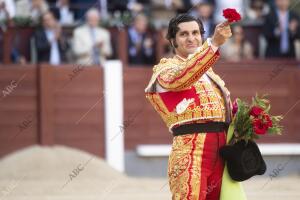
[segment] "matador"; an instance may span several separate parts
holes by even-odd
[[[215,29],[213,36],[204,42],[203,37],[204,31],[202,21],[187,14],[182,14],[171,19],[168,29],[167,38],[173,48],[175,55],[171,58],[162,58],[158,64],[153,67],[153,74],[149,83],[145,90],[146,97],[165,123],[169,131],[173,136],[172,150],[169,156],[168,167],[168,173],[169,185],[173,200],[218,200],[220,196],[221,181],[224,167],[224,163],[220,156],[218,150],[226,143],[226,132],[232,117],[231,112],[231,107],[230,94],[223,81],[212,69],[220,56],[219,47],[225,43],[232,35],[230,25],[225,22],[218,24]]]

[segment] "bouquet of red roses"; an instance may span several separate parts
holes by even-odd
[[[273,116],[269,114],[270,109],[271,107],[269,101],[265,98],[266,96],[260,98],[257,94],[256,96],[252,98],[252,102],[250,106],[245,102],[239,99],[236,99],[233,104],[233,108],[232,112],[234,117],[232,122],[234,125],[234,140],[243,140],[247,141],[250,140],[258,139],[260,135],[269,134],[281,134],[283,127],[278,123],[284,118],[281,116]]]
[[[259,138],[259,135],[270,134],[281,134],[282,130],[282,126],[278,125],[283,116],[273,116],[269,114],[270,108],[271,107],[269,102],[264,96],[260,98],[257,94],[252,100],[251,106],[239,99],[236,99],[233,104],[233,119],[229,127],[227,134],[227,144],[220,148],[219,152],[221,156],[226,162],[228,173],[233,180],[238,181],[244,181],[256,175],[261,175],[265,173],[266,169],[266,165],[258,146],[253,140]]]

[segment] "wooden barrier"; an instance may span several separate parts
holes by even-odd
[[[0,149],[0,156],[8,153],[14,150],[33,144],[49,145],[58,144],[65,145],[84,150],[99,156],[104,156],[104,114],[103,100],[95,105],[98,100],[103,97],[103,73],[102,68],[96,67],[83,67],[67,65],[55,67],[47,65],[42,65],[37,67],[32,66],[20,67],[15,66],[11,67],[0,68],[0,88],[5,89],[14,81],[20,80],[15,88],[13,88],[9,94],[2,98],[1,102],[0,129],[0,136],[1,146],[6,145],[8,146]]]
[[[38,79],[37,68],[34,66],[6,66],[0,68],[0,86],[1,90],[0,111],[0,156],[4,155],[18,149],[38,143],[39,138],[38,133],[39,132],[38,128],[39,120],[37,116],[39,111],[38,108]]]

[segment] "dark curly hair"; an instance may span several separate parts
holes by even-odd
[[[203,37],[204,32],[205,33],[202,21],[198,18],[196,18],[192,16],[187,13],[183,13],[185,14],[180,14],[171,19],[169,23],[168,30],[166,37],[166,39],[170,42],[171,46],[175,47],[174,46],[172,43],[172,39],[175,39],[176,35],[176,34],[179,30],[178,24],[185,22],[195,21],[198,23],[201,36]]]

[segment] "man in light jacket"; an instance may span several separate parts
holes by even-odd
[[[111,55],[112,53],[110,34],[106,29],[99,27],[100,17],[99,12],[95,9],[90,9],[86,15],[86,24],[83,25],[75,29],[74,33],[73,44],[73,51],[76,57],[76,61],[78,64],[89,65],[99,65],[97,64],[103,65],[105,59]]]

